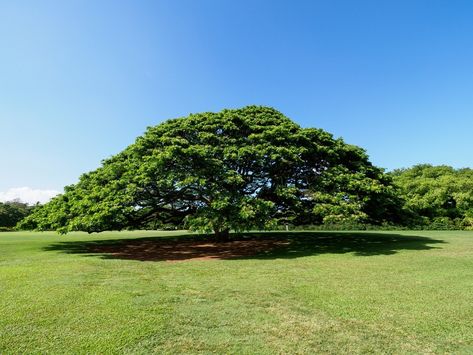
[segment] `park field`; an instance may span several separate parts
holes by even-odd
[[[73,233],[63,237],[54,233],[0,233],[0,354],[33,353],[177,353],[275,354],[280,353],[473,353],[473,232],[453,231],[255,233],[237,236],[237,240],[217,245],[208,239],[181,231],[171,232],[142,231],[138,232],[109,232],[97,234]]]

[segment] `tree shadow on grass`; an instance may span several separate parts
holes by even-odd
[[[65,253],[100,257],[104,259],[123,259],[143,261],[175,261],[225,259],[260,259],[293,258],[330,253],[335,254],[352,253],[358,256],[390,255],[402,250],[427,250],[437,248],[433,244],[445,243],[444,241],[425,237],[387,233],[345,232],[261,232],[259,233],[249,233],[233,234],[231,240],[223,242],[216,242],[210,235],[188,235],[169,237],[158,236],[154,237],[107,240],[79,241],[66,241],[53,244],[43,248],[47,251],[57,251]]]

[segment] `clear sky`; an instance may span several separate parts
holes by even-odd
[[[126,1],[86,0],[48,1],[0,0],[0,200],[31,193],[36,200],[43,190],[62,191],[63,186],[76,182],[80,174],[98,167],[101,160],[122,150],[148,127],[169,118],[184,116],[193,112],[212,111],[254,104],[273,106],[303,126],[320,127],[347,141],[365,148],[374,163],[389,170],[419,163],[448,164],[457,167],[473,166],[473,0],[445,0],[310,0],[306,1],[244,0],[235,1],[209,0]]]

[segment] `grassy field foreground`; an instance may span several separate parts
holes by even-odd
[[[0,233],[0,353],[197,353],[263,353],[366,352],[415,353],[444,352],[473,353],[473,232],[413,232],[334,232],[330,233],[314,232],[257,234],[252,238],[268,238],[275,241],[275,250],[235,258],[176,262],[163,261],[154,254],[190,239],[184,232],[110,232],[92,235],[78,233],[62,236],[52,233]],[[164,241],[169,244],[153,250],[155,244]],[[185,259],[186,250],[181,249],[179,261]]]

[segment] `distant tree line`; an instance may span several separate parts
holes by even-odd
[[[435,166],[423,164],[406,169],[399,169],[389,173],[398,189],[399,196],[403,204],[404,224],[409,227],[418,227],[428,229],[473,229],[473,170],[469,168],[455,169],[449,166]]]
[[[36,207],[37,206],[31,206],[18,200],[13,200],[15,201],[0,202],[0,231],[7,231],[12,229],[21,221],[27,216],[31,214]]]

